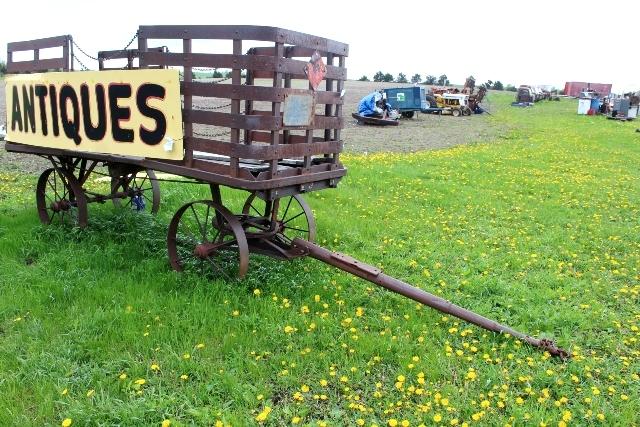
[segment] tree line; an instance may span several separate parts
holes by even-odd
[[[408,83],[446,86],[451,84],[446,74],[443,74],[437,77],[435,75],[427,74],[423,81],[421,74],[416,73],[408,80],[407,75],[401,72],[395,77],[390,73],[384,73],[383,71],[379,71],[374,74],[373,79],[374,82],[403,83]],[[517,91],[516,87],[510,84],[504,85],[501,81],[497,80],[495,81],[489,80],[486,82],[481,84],[480,86],[493,90],[498,90]],[[361,81],[372,81],[365,75],[364,75],[357,80]]]

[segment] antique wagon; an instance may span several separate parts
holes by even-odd
[[[167,245],[170,263],[175,270],[209,267],[211,271],[229,278],[247,274],[250,252],[282,259],[310,256],[397,293],[490,330],[510,334],[564,358],[569,355],[548,340],[530,337],[384,274],[380,269],[315,245],[315,221],[311,210],[300,194],[336,186],[347,171],[340,161],[343,98],[348,44],[279,28],[252,26],[141,26],[125,49],[100,52],[95,58],[87,54],[68,36],[9,43],[7,70],[18,77],[7,79],[8,151],[42,156],[53,164],[38,179],[36,194],[37,209],[42,222],[69,221],[80,227],[87,226],[87,204],[109,201],[155,212],[159,205],[159,184],[154,170],[180,176],[211,186],[211,199],[186,203],[175,213],[168,227]],[[222,201],[221,185],[249,192],[241,212],[231,212]],[[112,184],[107,195],[86,189],[90,175],[106,170]],[[98,62],[100,71],[72,72],[76,49]],[[194,73],[203,70],[230,69],[228,81],[194,79]],[[40,59],[41,49],[61,49],[59,57]],[[173,92],[177,113],[158,105],[169,102]],[[15,54],[32,51],[31,59],[18,61]],[[227,53],[211,53],[211,48],[227,44]],[[124,70],[115,71],[112,62],[125,61]],[[137,49],[128,49],[137,38]],[[194,49],[195,45],[207,47],[201,51]]]

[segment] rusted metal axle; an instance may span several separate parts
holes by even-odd
[[[385,274],[378,268],[361,262],[347,255],[330,251],[305,240],[295,238],[292,244],[294,249],[299,250],[316,259],[375,284],[442,312],[456,317],[493,332],[508,334],[524,341],[533,346],[548,351],[551,355],[566,359],[571,357],[570,353],[556,346],[553,341],[546,339],[537,339],[456,305],[444,299],[417,288]]]

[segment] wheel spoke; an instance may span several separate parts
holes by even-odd
[[[197,222],[202,238],[204,238],[204,234],[205,234],[204,230],[200,221],[199,218],[198,214],[197,214],[193,204],[190,207]]]
[[[262,217],[263,215],[259,210],[255,208],[253,204],[251,204],[250,207],[257,213],[259,217]]]
[[[282,228],[293,230],[299,231],[305,233],[309,233],[309,230],[301,229],[293,227],[285,226]]]
[[[303,211],[294,216],[288,220],[287,221],[283,221],[283,224],[286,224],[301,216],[302,215],[303,215],[306,213]]]
[[[286,218],[289,208],[294,197],[290,197],[286,208],[284,213],[282,217],[283,222]]]

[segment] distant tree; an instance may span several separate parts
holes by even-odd
[[[517,92],[517,88],[514,86],[510,84],[508,84],[505,86],[505,90],[508,91],[513,92]]]
[[[493,82],[492,80],[488,80],[488,81],[482,84],[481,86],[485,87],[488,90],[493,88]]]
[[[216,69],[214,69],[214,71],[212,75],[212,78],[222,78],[224,77],[222,73]]]
[[[503,85],[500,81],[496,81],[493,85],[493,89],[495,90],[499,90],[500,91],[504,90],[504,86]]]
[[[228,71],[224,73],[224,78],[230,78],[232,77],[232,73],[231,70]]]
[[[419,74],[414,74],[411,78],[411,83],[420,83],[422,80],[421,75]]]
[[[408,81],[406,75],[403,73],[399,73],[396,79],[396,82],[399,83],[408,83]]]
[[[389,73],[385,73],[387,74],[384,74],[383,81],[386,82],[392,82],[394,81],[394,77]]]
[[[380,82],[384,81],[385,74],[381,71],[379,71],[374,74],[373,79],[374,82]]]
[[[432,75],[427,75],[425,81],[426,84],[428,85],[432,85],[436,84],[437,80],[437,77]]]
[[[2,75],[6,74],[6,63],[4,61],[0,61],[0,75]]]
[[[366,75],[364,75],[358,79],[358,81],[362,81],[366,82],[370,81]]]
[[[447,74],[444,74],[440,76],[437,81],[440,86],[444,86],[448,84],[449,82],[448,77],[445,75]]]

